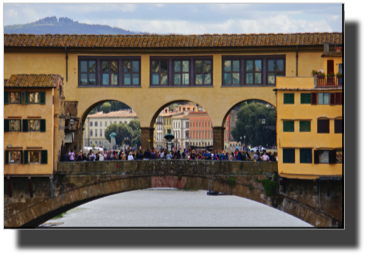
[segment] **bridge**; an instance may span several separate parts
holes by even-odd
[[[242,197],[273,207],[296,217],[316,227],[342,227],[342,186],[336,182],[329,182],[321,183],[311,181],[277,180],[277,162],[205,161],[171,160],[157,159],[145,161],[112,161],[90,162],[60,162],[57,167],[57,171],[52,178],[33,178],[33,181],[20,178],[13,178],[8,182],[4,181],[4,228],[23,227],[35,227],[61,213],[87,202],[112,194],[135,190],[158,187],[170,187],[182,189],[212,190]]]

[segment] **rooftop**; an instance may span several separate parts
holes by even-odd
[[[132,112],[129,110],[121,110],[119,111],[115,111],[107,113],[104,113],[103,111],[95,113],[96,114],[88,115],[88,118],[100,118],[117,117],[137,117],[137,115],[133,110]]]
[[[18,74],[14,75],[11,75],[10,79],[5,79],[4,82],[4,87],[15,87],[19,88],[26,87],[48,87],[55,88],[58,84],[58,82],[61,77],[60,75],[52,74]]]
[[[333,32],[331,33],[325,32],[323,33],[295,33],[245,34],[222,34],[186,35],[177,35],[173,34],[167,35],[157,35],[153,34],[137,35],[89,35],[47,34],[43,35],[25,34],[4,34],[4,47],[58,47],[62,48],[66,47],[101,48],[173,48],[200,47],[200,48],[221,47],[248,47],[271,46],[321,45],[327,42],[334,44],[342,44],[342,32]]]

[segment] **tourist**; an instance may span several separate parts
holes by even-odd
[[[240,151],[237,153],[236,160],[238,161],[242,161],[242,155]]]
[[[77,156],[76,161],[82,161],[83,160],[82,151],[81,149],[79,153]]]
[[[181,159],[181,157],[180,150],[178,150],[175,154],[174,160],[175,159]]]
[[[185,151],[186,153],[186,149],[184,149],[182,153],[182,158],[185,159],[186,155]]]
[[[134,159],[132,152],[129,152],[128,158],[128,162],[129,161],[135,160]]]
[[[264,150],[264,153],[261,158],[263,162],[264,160],[265,162],[268,161],[270,162],[270,158],[269,157],[266,153]]]
[[[104,161],[104,157],[103,152],[100,152],[99,155],[99,161]]]
[[[91,161],[94,161],[95,159],[95,155],[92,150],[90,150],[88,159]]]
[[[275,156],[276,157],[274,157],[276,162],[278,162],[278,155],[276,151]]]
[[[74,154],[73,150],[70,150],[69,154],[68,152],[70,162],[73,162],[75,159],[75,152]]]
[[[144,154],[144,160],[149,160],[150,158],[150,153],[149,149],[147,149]]]
[[[167,158],[168,159],[172,159],[172,156],[169,150],[167,153],[166,159]]]
[[[190,160],[195,160],[196,158],[195,150],[192,150],[190,157]]]

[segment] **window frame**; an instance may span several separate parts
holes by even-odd
[[[41,164],[41,151],[39,150],[28,150],[27,153],[28,154],[26,160],[27,158],[28,164]],[[31,162],[30,159],[31,152],[34,152],[39,153],[39,161],[37,162]]]
[[[126,88],[135,87],[141,87],[141,56],[78,56],[78,88],[95,88],[100,87],[117,88],[122,87]],[[103,85],[102,78],[102,61],[112,61],[110,60],[117,61],[118,65],[118,69],[117,73],[118,77],[118,85]],[[80,85],[81,71],[81,61],[96,61],[96,85]],[[124,61],[132,61],[136,59],[139,63],[139,85],[124,85]],[[131,75],[131,83],[133,79]]]
[[[266,64],[266,82],[265,82],[267,86],[275,86],[276,84],[277,72],[276,71],[272,72],[274,73],[275,83],[275,84],[270,84],[268,83],[268,79],[269,73],[273,73],[268,70],[268,65],[270,64],[268,64],[270,60],[280,60],[282,59],[278,58],[271,57],[267,59]],[[284,70],[283,71],[283,75],[281,76],[286,76],[286,63],[285,59],[283,65]]]
[[[300,104],[307,104],[311,105],[312,101],[312,94],[310,93],[301,93],[300,98]],[[309,94],[310,99],[309,97],[309,102],[307,103],[308,102],[303,102],[303,95],[306,95],[307,98]]]
[[[23,99],[22,95],[23,97],[23,92],[17,91],[9,91],[9,104],[14,104],[18,105],[19,104],[23,104]],[[18,103],[12,103],[11,100],[11,94],[13,93],[19,93],[20,95],[20,102]]]
[[[312,154],[312,149],[310,148],[300,148],[299,153],[300,159],[299,159],[301,164],[311,164],[313,163]],[[310,153],[310,162],[302,161],[302,153],[307,152],[309,151]],[[305,158],[306,160],[306,157]]]
[[[23,129],[22,124],[22,119],[20,118],[16,118],[14,119],[9,119],[9,132],[18,132],[22,132],[23,131],[22,127]],[[14,130],[12,131],[11,128],[11,121],[13,121],[16,120],[20,122],[19,127],[21,128],[18,130]]]
[[[293,93],[283,93],[283,104],[290,104],[295,104],[295,94]],[[286,99],[286,97],[293,97],[293,99],[292,103],[291,102],[287,102]]]
[[[284,60],[284,76],[286,76],[286,54],[280,54],[278,55],[236,55],[238,56],[232,55],[222,55],[222,62],[221,66],[222,70],[221,72],[222,78],[221,83],[221,87],[268,87],[275,86],[275,84],[267,84],[267,75],[268,73],[267,68],[267,64],[268,60],[274,59],[279,60]],[[240,72],[239,85],[231,84],[224,85],[224,60],[240,60]],[[261,72],[261,84],[246,84],[246,60],[261,60],[262,65]],[[233,80],[231,76],[231,82]],[[255,67],[255,61],[254,64]],[[255,73],[255,71],[252,72]]]
[[[150,56],[149,65],[150,63],[149,72],[149,87],[153,88],[154,87],[184,87],[213,87],[213,55],[208,55],[206,56]],[[189,60],[189,85],[174,85],[174,61],[184,61]],[[152,84],[152,78],[153,72],[151,71],[152,65],[152,61],[167,61],[167,85],[156,84]],[[204,84],[204,67],[202,72],[203,76],[203,84],[195,84],[195,77],[196,73],[195,70],[195,60],[202,61],[208,60],[211,61],[211,68],[210,73],[205,74],[210,74],[211,78],[211,84]],[[182,77],[180,81],[182,83]],[[160,70],[159,73],[160,75]]]
[[[22,159],[23,161],[23,150],[7,150],[8,152],[8,164],[21,164],[23,163]],[[18,162],[11,162],[11,153],[14,152],[19,152],[20,154],[20,161]]]
[[[318,92],[317,95],[317,105],[330,105],[330,93],[328,92]],[[328,103],[324,103],[325,100],[325,94],[327,94],[328,98]],[[320,101],[319,97],[321,93],[322,95],[323,100],[322,101],[323,103],[320,103]]]
[[[284,164],[286,163],[291,164],[295,164],[296,157],[294,156],[296,156],[295,153],[295,148],[283,148],[282,151],[282,163]],[[287,150],[291,151],[293,152],[294,160],[293,162],[285,162],[284,156],[285,158],[285,151]]]
[[[41,132],[41,119],[28,119],[28,132]],[[32,130],[30,129],[31,125],[30,121],[31,122],[32,121],[39,121],[39,130]]]
[[[121,61],[122,72],[121,70],[122,79],[121,77],[122,82],[121,86],[126,87],[130,87],[141,86],[141,57],[140,59],[122,58]],[[124,74],[126,74],[126,72],[124,72],[124,65],[126,61],[131,61],[131,67],[132,65],[131,72],[129,72],[131,81],[131,85],[130,83],[129,85],[124,83]],[[139,66],[139,70],[138,72],[134,72],[133,69],[133,62],[136,61],[137,61]],[[133,84],[133,74],[138,74],[139,76],[138,81],[139,79],[139,83],[137,84]],[[128,75],[128,72],[127,73]],[[120,81],[120,78],[119,79]]]
[[[317,134],[330,134],[330,119],[324,118],[320,119],[317,119]],[[319,123],[321,121],[326,121],[328,122],[328,126],[327,130],[329,131],[325,132],[327,131],[323,132],[321,130],[321,132],[319,131],[320,127],[321,127]]]
[[[283,123],[283,132],[294,132],[295,130],[295,121],[293,120],[284,120]],[[292,130],[290,129],[291,127],[291,122],[292,124]]]
[[[299,132],[311,132],[311,121],[309,120],[300,120],[299,123]],[[309,130],[302,130],[302,123],[309,123]]]
[[[343,119],[334,119],[334,133],[337,134],[343,134]],[[340,123],[341,124],[340,128],[341,130],[339,133],[338,130],[339,126],[338,128],[337,123]]]

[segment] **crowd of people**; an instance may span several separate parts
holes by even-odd
[[[141,149],[139,150],[129,148],[124,151],[120,150],[106,151],[100,151],[95,154],[91,149],[88,153],[84,153],[82,150],[76,153],[71,150],[69,153],[62,156],[62,161],[100,161],[123,160],[136,160],[169,159],[199,160],[216,160],[235,161],[276,162],[278,161],[278,157],[277,153],[266,152],[266,149],[262,152],[256,151],[254,154],[247,151],[235,150],[234,152],[216,151],[211,152],[204,149],[191,150],[185,149],[183,151],[177,150],[172,152],[164,149],[156,150],[153,147],[151,150],[147,149],[144,153]]]

